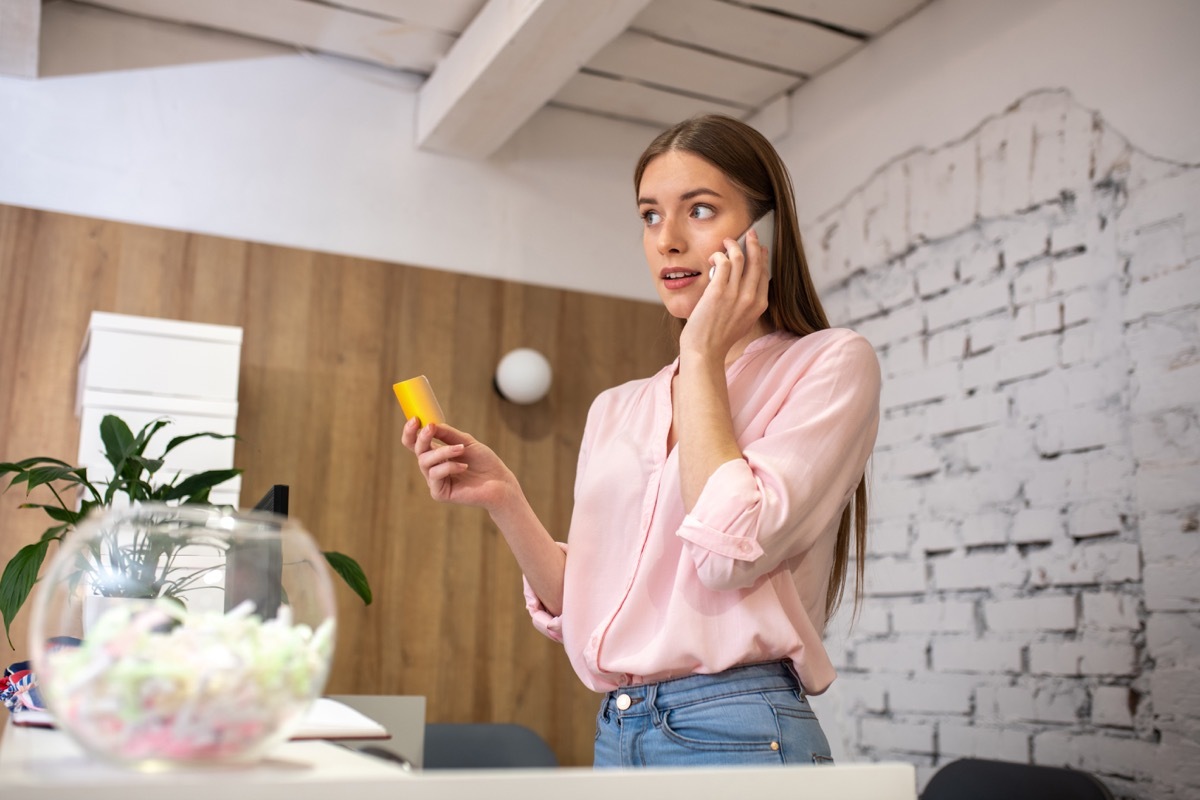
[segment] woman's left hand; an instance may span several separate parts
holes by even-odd
[[[680,341],[681,351],[694,351],[701,355],[723,361],[730,349],[747,334],[768,307],[769,257],[767,248],[759,242],[757,232],[752,229],[746,237],[746,253],[742,252],[735,240],[725,239],[726,251],[714,253],[709,261],[713,268],[713,275],[684,327]]]

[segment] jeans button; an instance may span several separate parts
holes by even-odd
[[[630,708],[632,701],[628,694],[622,693],[616,699],[616,705],[619,710],[624,711]]]

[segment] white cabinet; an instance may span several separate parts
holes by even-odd
[[[81,429],[78,463],[87,467],[92,479],[107,480],[111,475],[98,429],[105,414],[117,414],[136,432],[149,421],[165,417],[173,422],[157,434],[146,455],[157,456],[173,437],[202,432],[235,434],[242,330],[236,327],[97,312],[93,312],[80,350],[76,402]],[[171,452],[158,476],[162,479],[209,470],[233,468],[235,441],[200,438],[187,442]],[[211,502],[238,506],[240,477],[216,487],[210,495]]]

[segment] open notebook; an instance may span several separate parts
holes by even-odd
[[[302,723],[292,736],[292,740],[307,739],[354,739],[375,740],[391,738],[387,730],[380,724],[357,710],[330,698],[318,698],[309,709]],[[12,713],[13,724],[18,726],[52,728],[56,726],[52,713],[47,711],[20,709]]]

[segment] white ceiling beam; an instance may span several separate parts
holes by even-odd
[[[422,148],[473,158],[485,158],[497,150],[522,124],[558,92],[591,57],[626,28],[650,0],[608,0],[604,2],[548,0],[489,0],[421,88],[417,112],[417,142]]]
[[[0,0],[0,75],[31,78],[37,78],[41,11],[41,0]]]
[[[427,73],[454,42],[454,34],[413,24],[304,0],[172,0],[84,0],[90,4],[147,17],[209,28],[343,56],[391,67]]]

